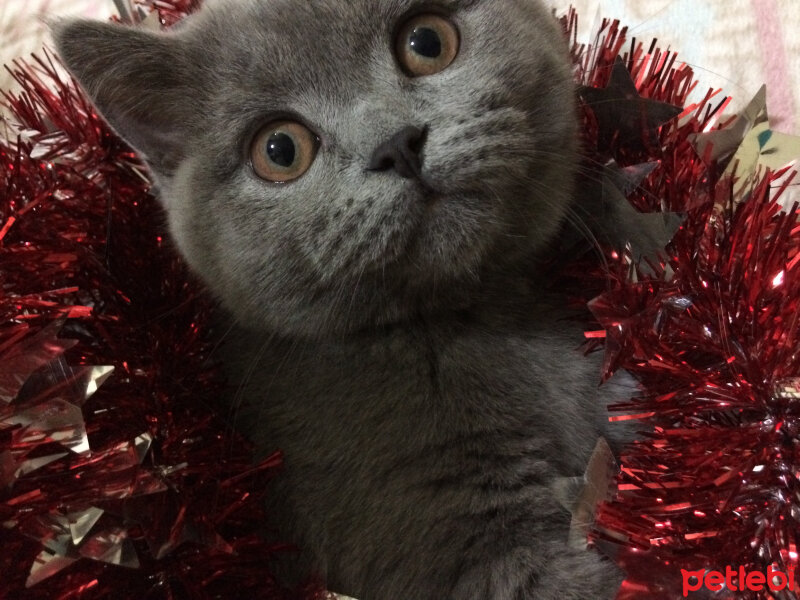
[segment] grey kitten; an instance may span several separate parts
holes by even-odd
[[[612,599],[622,578],[616,568],[594,552],[567,547],[570,516],[551,490],[560,477],[580,475],[606,422],[604,405],[626,393],[617,386],[598,388],[599,360],[576,352],[583,331],[543,266],[569,215],[577,156],[573,88],[563,37],[550,13],[536,0],[235,0],[209,2],[205,8],[168,34],[80,20],[55,26],[59,53],[115,129],[146,156],[160,191],[175,243],[231,313],[234,330],[226,343],[230,371],[242,384],[235,402],[237,424],[266,451],[284,449],[287,469],[277,480],[271,512],[285,537],[302,545],[306,567],[324,577],[331,589],[364,599]]]

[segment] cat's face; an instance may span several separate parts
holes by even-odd
[[[551,15],[535,0],[232,0],[207,2],[207,6],[172,33],[156,35],[105,24],[78,22],[56,26],[56,39],[62,56],[113,126],[148,158],[161,190],[174,238],[191,265],[245,324],[290,333],[341,332],[403,318],[447,301],[451,290],[467,287],[500,264],[526,259],[554,235],[568,205],[575,130],[571,78],[561,35]]]

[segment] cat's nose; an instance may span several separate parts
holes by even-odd
[[[396,133],[390,138],[375,148],[367,166],[367,170],[374,171],[383,171],[394,169],[397,174],[405,178],[420,178],[422,164],[421,153],[425,141],[427,130],[412,126],[407,126]]]

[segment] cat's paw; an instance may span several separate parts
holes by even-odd
[[[473,600],[480,597],[489,600],[613,600],[623,580],[623,574],[613,563],[594,551],[569,548],[550,544],[534,548],[528,547],[518,548],[508,553],[504,557],[487,562],[482,568],[473,570],[462,577],[454,589],[451,600]]]
[[[585,551],[574,554],[568,553],[552,561],[547,569],[531,582],[522,594],[509,597],[517,600],[611,600],[615,598],[624,578],[622,571],[615,564],[593,551]]]

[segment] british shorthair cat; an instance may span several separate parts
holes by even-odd
[[[599,387],[599,357],[578,353],[583,328],[543,265],[563,232],[575,223],[573,183],[578,161],[574,88],[564,37],[551,13],[537,0],[208,0],[200,11],[166,33],[91,21],[64,21],[53,26],[60,55],[110,124],[145,157],[159,192],[175,244],[227,311],[230,330],[224,342],[226,365],[239,388],[230,401],[236,424],[266,452],[284,449],[286,469],[276,480],[269,512],[284,538],[300,544],[304,569],[324,577],[330,589],[361,599],[597,600],[614,597],[622,575],[596,552],[567,545],[570,515],[553,491],[557,480],[582,474],[598,436],[607,435],[606,404],[631,392],[624,384]]]

